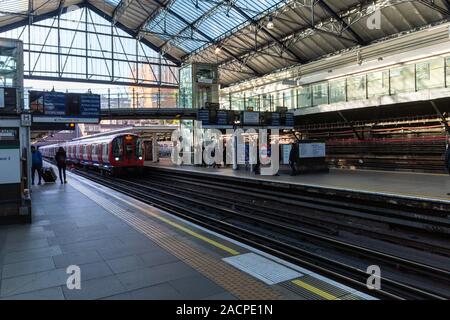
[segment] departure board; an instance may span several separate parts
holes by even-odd
[[[30,91],[29,97],[30,109],[33,116],[33,123],[99,123],[100,119],[100,96],[93,94],[67,93],[53,92]]]

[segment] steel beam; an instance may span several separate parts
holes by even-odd
[[[127,27],[118,21],[116,24],[117,27],[134,38],[140,41],[155,51],[161,53],[160,48],[145,38],[139,39],[139,33]],[[112,17],[88,2],[89,3],[84,3],[86,7],[102,17],[103,18],[111,23],[113,23]],[[181,60],[167,53],[162,53],[165,58],[170,61],[176,64],[176,66],[181,66]]]
[[[305,62],[303,58],[302,58],[292,50],[290,48],[286,47],[284,43],[283,43],[265,27],[260,25],[260,24],[239,7],[235,5],[234,1],[229,0],[225,0],[230,6],[248,21],[265,34],[273,41],[279,46],[280,46],[282,50],[286,52],[293,57],[300,63],[304,63]]]
[[[208,40],[211,44],[215,44],[215,42],[213,38],[203,32],[193,25],[183,17],[178,14],[169,8],[166,8],[165,10],[179,20],[203,37]],[[227,49],[226,48],[222,48],[223,51],[228,55],[246,67],[250,70],[255,73],[255,76],[261,76],[262,74],[258,71],[249,65],[244,61]],[[161,0],[152,0],[158,4],[158,5],[163,6],[163,4],[159,1]],[[157,48],[161,51],[162,49],[161,47]]]
[[[117,24],[116,23],[125,12],[128,7],[134,0],[121,0],[114,10],[113,13],[112,17],[113,21],[113,24]]]
[[[319,5],[334,18],[341,23],[342,23],[343,27],[347,29],[347,30],[355,39],[358,43],[358,44],[363,45],[366,43],[359,34],[358,34],[349,26],[347,22],[340,17],[324,0],[318,0]]]

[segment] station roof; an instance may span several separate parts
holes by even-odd
[[[227,85],[251,78],[267,74],[293,65],[302,64],[348,49],[363,46],[395,35],[448,21],[450,14],[450,0],[249,0],[4,0],[0,9],[0,32],[20,26],[28,23],[29,19],[40,20],[81,7],[87,7],[106,18],[136,37],[142,39],[152,48],[163,53],[171,60],[179,63],[195,61],[220,64],[220,84]],[[379,26],[376,19],[378,12],[380,19]]]

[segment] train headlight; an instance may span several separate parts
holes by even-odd
[[[119,161],[120,159],[121,158],[117,157],[116,156],[115,161]]]
[[[137,159],[142,160],[143,159],[142,156],[138,156],[140,157]]]

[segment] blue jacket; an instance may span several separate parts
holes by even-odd
[[[44,165],[43,164],[42,155],[40,151],[36,150],[35,152],[32,152],[32,166],[36,166],[36,167]]]

